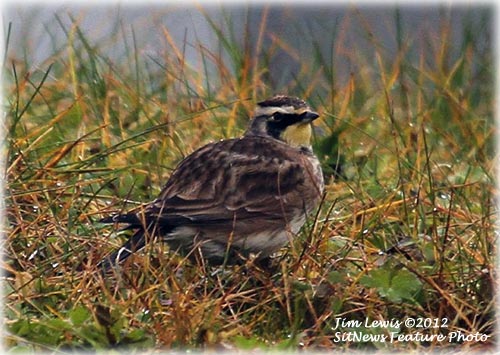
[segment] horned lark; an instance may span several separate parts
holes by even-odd
[[[211,143],[202,147],[184,159],[176,168],[157,199],[138,210],[105,218],[100,222],[107,223],[121,223],[136,231],[121,248],[105,258],[100,265],[106,269],[120,263],[155,237],[161,238],[173,249],[210,264],[234,263],[236,259],[246,258],[252,255],[258,259],[267,258],[287,243],[305,223],[307,215],[318,206],[324,187],[322,171],[310,143],[312,130],[311,122],[319,116],[301,99],[287,96],[276,96],[258,103],[250,125],[243,137]]]

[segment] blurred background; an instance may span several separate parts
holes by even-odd
[[[196,67],[200,60],[198,48],[201,46],[216,53],[224,45],[214,29],[214,25],[239,43],[254,56],[273,48],[269,61],[269,77],[276,90],[298,76],[302,61],[313,61],[319,54],[326,63],[331,63],[334,75],[342,84],[351,73],[360,71],[358,56],[363,55],[366,65],[374,65],[374,46],[382,50],[385,55],[396,57],[402,47],[406,48],[405,57],[415,64],[421,56],[432,55],[433,50],[441,45],[443,30],[445,30],[449,49],[447,62],[453,63],[462,51],[461,45],[468,36],[473,36],[478,50],[491,51],[492,8],[485,5],[425,6],[386,6],[364,5],[360,6],[337,3],[330,6],[325,4],[312,6],[298,5],[279,6],[239,5],[189,4],[141,5],[137,4],[95,5],[90,6],[65,4],[28,4],[8,2],[3,14],[4,24],[12,23],[12,35],[9,56],[24,60],[35,68],[48,60],[63,49],[68,40],[68,29],[76,23],[92,44],[98,43],[101,53],[117,61],[126,57],[127,47],[133,45],[143,59],[160,57],[169,47],[164,35],[165,29],[178,47],[182,48],[185,61]]]

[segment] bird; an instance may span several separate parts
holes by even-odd
[[[170,250],[174,250],[192,260],[197,260],[211,265],[234,264],[245,259],[267,260],[280,249],[289,243],[305,223],[307,216],[319,206],[324,190],[324,181],[320,164],[311,147],[312,123],[320,116],[301,98],[283,95],[276,95],[257,104],[249,125],[243,136],[210,143],[196,150],[181,161],[172,173],[156,199],[140,208],[123,214],[114,214],[99,220],[103,223],[123,224],[134,232],[121,247],[102,259],[99,265],[105,270],[112,269],[154,240],[160,239],[168,244]]]

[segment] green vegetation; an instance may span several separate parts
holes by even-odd
[[[76,21],[68,28],[56,17],[67,38],[66,46],[34,69],[27,59],[9,57],[9,38],[3,70],[5,119],[6,229],[4,270],[6,344],[9,349],[50,352],[114,348],[135,351],[148,348],[247,349],[426,350],[466,348],[481,349],[493,343],[494,305],[495,206],[493,198],[495,167],[493,103],[494,92],[491,33],[492,12],[484,8],[482,25],[475,24],[462,12],[464,24],[461,42],[451,44],[449,23],[444,18],[441,32],[430,34],[425,53],[416,53],[411,34],[395,11],[397,55],[391,55],[372,34],[362,15],[353,11],[372,47],[363,49],[352,43],[348,51],[353,69],[344,82],[335,76],[335,61],[327,59],[314,32],[305,31],[301,40],[313,43],[313,59],[303,60],[276,34],[267,33],[264,15],[259,34],[273,39],[272,45],[241,43],[217,21],[207,18],[222,45],[214,53],[201,44],[184,43],[177,47],[164,29],[165,49],[161,56],[147,56],[117,30],[114,40],[124,41],[128,52],[122,61],[113,61],[101,51],[99,43],[91,43]],[[194,149],[210,141],[242,134],[256,101],[278,92],[304,97],[323,117],[314,143],[329,179],[324,203],[293,244],[276,259],[277,269],[273,276],[250,264],[216,271],[191,264],[160,244],[152,245],[126,263],[114,276],[102,281],[95,266],[100,258],[121,244],[124,239],[96,221],[114,211],[129,209],[156,197],[175,165]],[[299,70],[286,86],[274,86],[269,80],[268,64],[281,49],[296,59]],[[447,327],[369,327],[364,320],[402,320],[429,318]],[[338,331],[382,335],[409,335],[396,342],[337,340]],[[340,39],[350,29],[346,23],[337,23],[322,32],[332,34],[332,53],[347,53]],[[458,332],[464,336],[454,341],[418,341],[410,337],[418,332],[437,335]],[[198,49],[198,64],[189,66],[183,53],[187,45]],[[474,341],[471,336],[478,333],[489,335],[488,341]],[[335,329],[338,318],[353,322]]]

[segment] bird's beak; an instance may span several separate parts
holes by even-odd
[[[313,121],[319,117],[319,114],[315,112],[311,111],[307,111],[302,114],[302,121],[305,123],[309,123]]]

